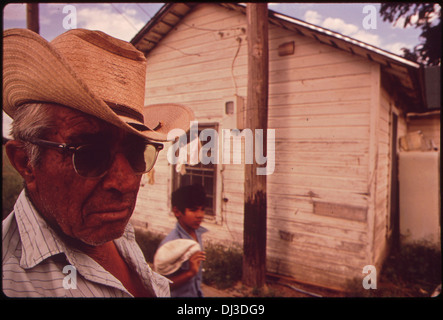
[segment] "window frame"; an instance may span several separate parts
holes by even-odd
[[[206,170],[206,167],[203,171],[213,171],[212,192],[212,212],[208,213],[206,210],[204,221],[218,223],[221,219],[217,206],[219,201],[218,196],[218,187],[219,171],[219,167],[218,163],[210,164],[214,167]],[[198,138],[202,130],[208,129],[212,129],[217,132],[218,142],[218,147],[220,150],[219,126],[219,122],[198,122]],[[180,187],[181,174],[176,172],[176,164],[172,164],[171,167],[172,173],[171,185],[172,193]],[[191,168],[191,171],[197,171],[201,169],[195,167],[185,163],[185,166]],[[188,145],[189,143],[189,130],[187,133]],[[200,163],[196,166],[206,166]]]

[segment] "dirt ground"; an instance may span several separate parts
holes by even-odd
[[[202,287],[205,297],[291,297],[304,298],[315,297],[319,298],[324,297],[345,297],[344,293],[331,290],[303,285],[298,283],[282,282],[269,282],[262,290],[255,290],[252,288],[245,286],[239,281],[236,285],[228,289],[222,290],[203,284]]]
[[[387,281],[379,281],[377,290],[361,290],[360,292],[348,293],[319,287],[311,286],[305,284],[283,280],[277,280],[275,281],[269,281],[263,289],[258,290],[245,286],[240,282],[228,289],[222,290],[203,284],[202,287],[205,297],[280,297],[284,298],[288,297],[303,298],[323,298],[354,297],[425,297],[438,296],[442,299],[441,292],[441,286],[429,290],[425,290],[421,288],[412,289],[404,286]]]

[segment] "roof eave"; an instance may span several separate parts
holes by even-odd
[[[169,9],[173,4],[174,3],[166,3],[166,4],[162,6],[159,10],[137,34],[130,40],[130,43],[134,45],[135,46],[154,25],[158,23],[158,22],[161,18]]]
[[[196,3],[187,2],[185,3],[166,3],[155,15],[133,38],[130,42],[132,44],[146,55],[151,50],[180,22],[182,18],[192,10]]]
[[[382,69],[391,74],[401,85],[403,94],[409,101],[407,111],[419,112],[426,109],[426,100],[424,86],[424,75],[423,66],[418,63],[409,60],[374,46],[338,33],[285,15],[268,9],[270,23],[277,25],[286,29],[295,31],[306,36],[311,37],[322,43],[333,46],[338,49],[353,54],[360,56],[380,64]],[[181,19],[174,11],[179,11],[185,16],[198,3],[166,3],[157,13],[134,37],[131,41],[133,45],[146,54],[178,24]],[[246,14],[246,4],[236,3],[218,3],[216,4],[231,10],[236,10]],[[162,23],[167,25],[159,27]],[[175,16],[173,20],[169,18]]]

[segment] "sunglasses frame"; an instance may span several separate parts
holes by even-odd
[[[84,178],[91,178],[91,179],[103,177],[107,172],[109,170],[105,170],[100,176],[94,177],[85,176],[79,173],[76,167],[74,159],[74,155],[76,151],[83,147],[88,146],[95,145],[93,144],[84,144],[80,145],[63,143],[55,142],[36,138],[32,138],[34,139],[24,140],[35,145],[52,148],[57,150],[64,154],[70,153],[72,162],[74,169],[78,175]],[[159,152],[164,148],[164,144],[150,141],[146,141],[146,145],[154,145],[156,152],[153,162],[148,171],[140,172],[135,172],[136,175],[141,175],[150,171],[154,166],[157,160]]]

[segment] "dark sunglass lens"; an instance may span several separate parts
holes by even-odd
[[[74,161],[74,165],[78,174],[84,177],[99,177],[105,173],[108,170],[110,162],[110,153],[108,148],[104,146],[96,145],[87,145],[80,147],[75,151],[73,161]]]

